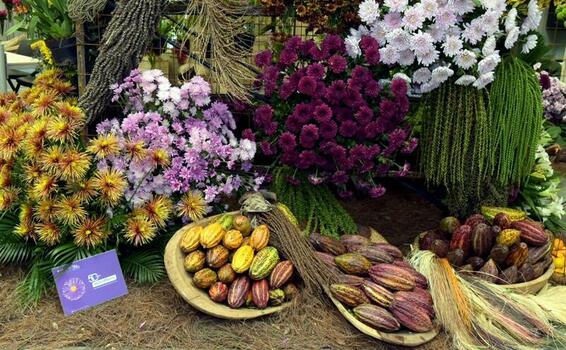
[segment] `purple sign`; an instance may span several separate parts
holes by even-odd
[[[68,265],[53,268],[52,270],[62,307],[65,315],[69,315],[127,294],[127,289],[115,249],[109,251],[76,261]]]

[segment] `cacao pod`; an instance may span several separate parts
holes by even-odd
[[[468,217],[464,223],[464,225],[468,225],[472,229],[478,224],[482,223],[486,223],[484,216],[481,214],[474,214],[469,217]]]
[[[496,240],[497,244],[501,244],[509,247],[519,242],[521,233],[519,230],[513,229],[504,229],[506,230],[502,230]]]
[[[461,224],[459,220],[454,217],[450,216],[443,218],[440,222],[439,227],[441,231],[442,232],[447,235],[450,236],[458,229]]]
[[[548,236],[541,225],[532,221],[526,220],[519,221],[513,222],[512,227],[520,231],[520,239],[525,242],[533,246],[542,246],[546,244],[549,240]]]
[[[373,246],[360,246],[353,252],[360,254],[368,259],[373,262],[379,262],[392,263],[394,259],[391,255],[377,247]]]
[[[366,246],[370,244],[370,240],[366,237],[359,235],[355,235],[345,234],[340,237],[340,241],[347,249],[350,245],[361,246]]]
[[[524,263],[519,269],[519,282],[527,282],[532,280],[535,279],[535,272],[532,265],[527,263]]]
[[[517,282],[519,278],[518,270],[517,266],[513,265],[508,268],[502,271],[502,272],[500,277],[504,284],[513,284]]]
[[[281,289],[274,289],[269,292],[269,300],[271,305],[276,306],[281,305],[285,300],[285,292]]]
[[[363,290],[367,297],[377,304],[384,307],[388,307],[391,305],[394,296],[393,293],[388,290],[380,285],[370,280],[364,280],[361,285],[361,289]]]
[[[398,260],[394,260],[393,263],[394,265],[410,269],[414,269],[413,268],[408,262],[403,259],[396,259]]]
[[[203,226],[193,226],[187,228],[183,235],[180,245],[181,250],[185,253],[189,253],[194,251],[199,248],[200,244],[200,237],[203,230]]]
[[[223,240],[223,244],[226,248],[231,250],[239,248],[242,244],[243,240],[243,237],[240,231],[236,230],[228,230],[224,236]]]
[[[208,291],[208,292],[210,299],[218,303],[222,303],[227,299],[228,293],[228,289],[227,285],[221,282],[217,282],[212,285]]]
[[[252,288],[252,299],[255,306],[260,309],[266,308],[268,304],[269,300],[269,285],[266,279],[254,282]]]
[[[435,254],[440,258],[445,258],[447,255],[449,251],[449,243],[446,241],[439,239],[435,239],[437,240],[434,240],[429,250]]]
[[[471,265],[474,270],[479,270],[485,263],[485,261],[480,257],[474,256],[476,257],[470,257],[466,262],[466,263]]]
[[[428,231],[421,233],[419,236],[419,249],[424,250],[430,250],[431,247],[433,242],[437,239],[441,239],[441,238],[436,232],[432,231]]]
[[[232,224],[234,229],[240,231],[244,237],[248,237],[251,232],[251,224],[250,219],[243,215],[235,215],[234,219]]]
[[[291,261],[287,260],[286,261],[282,261],[277,264],[271,273],[270,280],[269,284],[271,288],[275,289],[280,288],[290,279],[294,271],[294,267]]]
[[[520,268],[526,261],[528,257],[528,247],[526,243],[522,242],[515,245],[510,248],[509,255],[507,256],[506,263],[508,265],[514,265]]]
[[[432,305],[433,304],[433,300],[431,295],[428,291],[424,289],[419,287],[415,287],[412,292],[415,293],[419,294],[423,300],[426,300],[428,304]]]
[[[297,219],[290,209],[289,210],[288,206],[280,202],[277,202],[276,206],[293,225],[298,226],[299,224],[298,220]]]
[[[251,265],[254,258],[254,252],[252,247],[247,245],[243,245],[235,251],[232,261],[231,266],[233,270],[237,273],[243,273],[247,271]]]
[[[224,214],[218,219],[217,223],[219,223],[225,231],[231,230],[233,226],[233,222],[234,218],[232,214]]]
[[[185,258],[184,263],[184,267],[187,272],[189,272],[193,273],[203,269],[205,262],[205,253],[199,250],[189,253]]]
[[[348,274],[364,275],[367,274],[368,270],[372,265],[370,261],[362,255],[355,253],[347,253],[335,257],[335,262],[338,267],[343,271]]]
[[[491,229],[492,240],[495,242],[497,238],[502,231],[501,227],[497,226],[492,226]]]
[[[453,234],[450,243],[450,250],[461,249],[464,253],[465,257],[469,256],[471,245],[471,235],[472,229],[470,225],[464,224],[459,227]]]
[[[375,282],[385,287],[395,290],[412,290],[416,285],[415,280],[412,274],[408,272],[403,268],[390,264],[379,263],[372,266],[369,270],[369,277]]]
[[[428,314],[432,320],[435,316],[435,312],[432,304],[428,303],[428,300],[418,293],[414,293],[409,291],[399,291],[394,294],[394,303],[409,302],[414,303]]]
[[[229,258],[229,251],[225,247],[221,245],[217,245],[207,251],[206,256],[206,260],[209,267],[214,268],[219,268],[227,263]]]
[[[315,255],[324,263],[328,266],[331,267],[337,267],[337,266],[334,260],[335,257],[332,255],[327,253],[319,252],[315,252]]]
[[[246,296],[245,303],[243,303],[247,306],[252,306],[253,304],[253,294],[251,289],[250,289],[247,294]]]
[[[365,304],[357,306],[353,309],[353,313],[357,319],[373,328],[375,328],[383,331],[392,332],[399,330],[400,324],[394,316],[388,311],[381,307],[369,304]]]
[[[332,284],[330,287],[330,291],[335,298],[344,304],[351,307],[355,307],[362,304],[369,304],[370,301],[364,292],[359,288],[350,285],[344,284]]]
[[[242,306],[245,302],[251,287],[251,283],[249,277],[244,275],[245,276],[238,277],[231,285],[229,289],[227,300],[228,304],[231,308],[238,308]]]
[[[194,283],[196,287],[203,289],[207,289],[217,282],[217,273],[212,270],[208,268],[205,268],[201,270],[196,272],[193,277],[193,283]]]
[[[506,214],[511,221],[515,221],[522,220],[526,218],[526,213],[520,210],[502,207],[493,207],[483,206],[481,209],[482,214],[490,221],[494,220],[495,216],[500,213]]]
[[[285,296],[285,300],[288,301],[292,300],[298,297],[300,293],[300,291],[298,287],[294,284],[292,283],[288,283],[283,289]]]
[[[497,265],[502,266],[504,265],[507,258],[509,254],[509,247],[505,245],[501,244],[496,244],[492,249],[489,255],[489,259],[492,259]]]
[[[550,254],[551,249],[551,245],[550,241],[545,244],[545,245],[538,247],[531,247],[529,250],[528,255],[527,262],[534,264],[545,258],[546,256]]]
[[[346,248],[343,243],[335,239],[325,236],[320,235],[316,235],[315,238],[317,246],[324,252],[334,255],[341,255],[347,252]]]
[[[410,264],[409,266],[403,265],[399,265],[394,263],[395,266],[398,266],[403,269],[411,275],[414,279],[415,283],[417,287],[426,288],[424,289],[428,288],[428,281],[426,277],[420,273],[415,270]]]
[[[485,257],[490,251],[493,245],[493,238],[491,230],[491,227],[483,223],[478,223],[472,231],[472,246],[473,250],[477,255],[481,257]]]
[[[371,246],[380,249],[384,251],[394,258],[399,259],[403,258],[403,254],[400,249],[395,246],[388,243],[372,243]]]
[[[270,234],[267,225],[258,225],[253,231],[250,237],[250,246],[256,250],[258,251],[261,250],[267,246],[269,242]]]
[[[230,284],[235,280],[237,276],[234,270],[232,269],[231,264],[228,263],[223,266],[217,271],[218,279],[221,282],[229,285]]]
[[[260,280],[266,278],[273,270],[280,260],[278,252],[276,248],[268,246],[259,251],[254,258],[249,270],[249,276],[254,280]]]
[[[351,285],[356,287],[360,287],[365,279],[362,277],[353,275],[345,274],[340,273],[338,276],[338,283],[341,284],[346,284]]]
[[[478,277],[492,283],[495,283],[498,279],[498,270],[495,262],[491,259],[485,263],[483,267],[479,270]]]
[[[465,255],[463,250],[459,248],[449,251],[446,257],[452,266],[459,267],[463,265],[465,259]]]
[[[203,247],[208,249],[213,247],[217,245],[222,241],[225,231],[219,223],[211,223],[205,227],[201,233],[200,238],[200,243]]]
[[[395,317],[400,323],[400,324],[413,331],[421,333],[430,331],[433,327],[433,324],[429,316],[426,311],[421,308],[416,304],[411,302],[393,302],[390,308],[390,310]]]
[[[504,213],[499,213],[494,217],[493,221],[494,225],[496,225],[502,229],[507,229],[511,228],[512,221],[508,215]]]
[[[544,274],[545,270],[544,264],[545,263],[542,262],[532,265],[534,274],[533,279],[535,279],[539,277]]]
[[[552,256],[550,255],[548,255],[542,260],[538,262],[543,265],[545,272],[548,269],[553,262],[554,261]]]

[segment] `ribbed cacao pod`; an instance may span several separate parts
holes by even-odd
[[[439,227],[441,231],[442,232],[447,235],[450,236],[459,228],[461,224],[459,220],[454,217],[450,216],[443,218],[440,222]]]
[[[517,282],[519,278],[518,270],[517,266],[513,265],[508,268],[502,271],[500,278],[501,279],[503,284],[513,284]]]
[[[250,289],[247,295],[246,294],[246,299],[244,304],[247,306],[252,306],[253,304],[253,296],[251,288]]]
[[[546,244],[549,240],[548,236],[545,232],[543,227],[538,223],[528,220],[520,220],[522,221],[517,221],[512,224],[512,227],[520,231],[520,239],[525,242],[533,246],[542,246]]]
[[[373,328],[388,332],[395,332],[400,328],[400,324],[398,320],[388,311],[381,307],[369,304],[365,304],[355,307],[353,310],[355,317],[365,324],[366,324]]]
[[[271,273],[270,280],[269,284],[271,288],[275,289],[280,288],[290,279],[294,271],[294,267],[291,261],[287,260],[286,261],[282,261],[277,264]]]
[[[234,218],[232,214],[224,214],[218,219],[217,223],[219,223],[225,231],[231,230],[233,226],[233,222]]]
[[[394,258],[399,259],[403,258],[403,254],[400,249],[395,246],[388,243],[372,243],[371,246],[384,251]]]
[[[253,261],[254,256],[254,252],[252,247],[248,245],[243,245],[235,251],[231,264],[233,270],[237,273],[242,273],[247,272]]]
[[[495,283],[498,279],[498,270],[496,265],[494,261],[490,259],[484,265],[479,271],[480,272],[476,275],[480,278],[492,283]]]
[[[438,239],[442,239],[441,238],[436,232],[432,231],[427,231],[425,232],[420,234],[419,237],[419,249],[424,250],[430,250],[431,247],[433,242]]]
[[[388,288],[395,290],[412,290],[416,285],[415,280],[412,274],[408,272],[403,268],[390,264],[379,263],[372,266],[369,270],[369,277],[376,283]]]
[[[491,207],[485,206],[481,208],[482,214],[490,221],[494,220],[495,216],[500,213],[503,213],[507,215],[511,221],[515,221],[522,220],[526,218],[526,213],[520,210],[502,207]]]
[[[298,297],[300,293],[300,291],[298,287],[295,284],[291,283],[286,284],[283,289],[285,296],[285,300],[288,301],[292,300]]]
[[[394,296],[392,292],[380,285],[370,280],[364,280],[361,285],[361,289],[363,290],[367,297],[377,304],[384,307],[388,307],[391,305]]]
[[[450,250],[460,249],[464,252],[465,258],[470,254],[471,242],[471,235],[472,229],[470,225],[464,224],[459,227],[453,234],[450,243]]]
[[[193,277],[193,283],[194,283],[196,287],[203,289],[207,289],[217,282],[217,273],[212,270],[208,268],[205,268],[201,270],[196,272]]]
[[[403,259],[397,259],[393,261],[393,264],[397,266],[406,268],[410,269],[414,269],[413,268],[408,262]]]
[[[325,236],[319,235],[315,236],[316,245],[324,252],[334,255],[341,255],[347,252],[346,248],[343,243],[335,239]]]
[[[298,226],[299,224],[298,220],[289,208],[288,206],[280,202],[278,202],[277,201],[276,206],[283,214],[293,225]]]
[[[269,292],[269,300],[271,305],[276,306],[281,305],[285,300],[285,292],[281,289],[274,289]]]
[[[414,279],[416,286],[419,287],[427,289],[428,287],[428,281],[426,277],[417,271],[411,266],[406,266],[399,265],[394,263],[393,265],[398,266],[403,269],[411,275]]]
[[[328,266],[331,267],[337,267],[337,266],[334,260],[335,256],[332,255],[327,253],[319,252],[315,252],[315,255],[324,263]]]
[[[411,302],[393,302],[390,308],[390,310],[395,317],[400,323],[400,324],[413,331],[421,333],[430,331],[433,327],[433,324],[429,316],[426,311],[425,311],[416,304]]]
[[[514,265],[520,268],[526,261],[528,257],[528,247],[526,243],[522,242],[514,245],[510,249],[509,255],[507,256],[506,263],[508,265]]]
[[[482,223],[486,223],[484,216],[481,214],[474,214],[469,217],[468,217],[464,223],[464,225],[468,225],[472,229],[478,224]]]
[[[203,226],[192,226],[182,230],[186,230],[183,235],[180,245],[181,250],[185,253],[189,253],[194,251],[200,247],[200,237],[203,230]]]
[[[427,303],[429,301],[420,294],[409,291],[399,291],[394,294],[394,303],[405,302],[410,302],[414,303],[425,311],[429,316],[432,320],[435,316],[435,312],[433,307],[431,303]]]
[[[236,230],[228,230],[224,236],[223,240],[223,244],[226,248],[231,250],[239,248],[242,244],[243,240],[243,237],[240,231]]]
[[[362,304],[369,304],[370,302],[369,298],[366,295],[361,289],[350,285],[344,284],[332,284],[330,287],[330,291],[335,298],[344,304],[351,307],[355,307]]]
[[[252,288],[252,299],[255,306],[260,309],[266,308],[269,302],[269,285],[266,279],[254,282]]]
[[[355,253],[347,253],[335,257],[335,262],[338,267],[343,271],[348,274],[363,275],[367,274],[368,270],[372,265],[370,261],[362,255]]]
[[[251,288],[251,282],[248,276],[241,276],[236,279],[231,285],[229,289],[227,301],[229,306],[232,308],[238,308],[242,306],[246,301],[246,299]]]
[[[234,270],[232,269],[231,264],[228,263],[223,266],[217,271],[218,279],[219,281],[224,283],[228,285],[232,283],[235,280],[237,276]]]
[[[259,251],[254,258],[249,270],[250,277],[254,280],[260,280],[268,277],[280,260],[278,252],[276,248],[268,246]]]
[[[519,282],[527,282],[532,280],[535,279],[535,272],[532,265],[527,263],[524,263],[519,269]]]
[[[218,303],[222,303],[227,299],[228,293],[228,289],[227,285],[221,282],[217,282],[212,285],[208,291],[208,292],[210,299]]]
[[[493,238],[491,230],[491,227],[483,223],[479,223],[473,228],[472,233],[472,246],[473,250],[477,256],[484,257],[489,253],[493,245]]]
[[[184,267],[187,272],[193,273],[203,269],[205,262],[205,253],[199,250],[189,253],[185,258],[184,263]]]
[[[383,250],[378,247],[374,246],[360,246],[353,252],[360,254],[368,259],[373,262],[378,262],[391,263],[394,261],[393,257]]]
[[[269,242],[270,234],[267,225],[258,225],[253,231],[250,237],[250,246],[256,250],[257,251],[261,250],[267,246]]]
[[[349,247],[352,246],[360,247],[361,246],[366,246],[370,244],[370,240],[366,237],[359,235],[353,235],[345,234],[340,237],[340,241],[347,249],[349,252]]]
[[[207,265],[212,268],[219,268],[227,263],[229,258],[229,253],[228,249],[221,245],[217,245],[207,251],[206,256]]]
[[[445,258],[447,255],[449,251],[449,243],[446,241],[439,239],[435,239],[437,240],[434,240],[429,250],[435,254],[440,258]]]
[[[246,237],[250,235],[251,231],[251,224],[250,219],[243,215],[235,215],[234,219],[232,224],[234,229],[240,231],[244,237]]]
[[[531,247],[529,250],[528,255],[527,262],[534,264],[540,261],[550,254],[550,253],[552,246],[551,242],[550,241],[546,244],[539,247]]]
[[[544,274],[545,270],[543,263],[544,262],[539,262],[541,263],[534,263],[536,264],[532,265],[534,274],[533,279],[535,279],[539,277]]]
[[[507,229],[511,228],[512,221],[508,215],[504,213],[499,213],[497,214],[496,214],[493,220],[494,225],[496,225],[503,229]]]
[[[458,267],[462,266],[465,260],[465,255],[463,250],[458,248],[453,250],[449,251],[446,257],[452,266]]]
[[[509,247],[505,245],[501,244],[496,244],[492,249],[489,255],[489,259],[492,259],[497,265],[501,266],[505,265],[506,260],[509,254]]]
[[[353,275],[345,274],[340,273],[338,276],[338,283],[341,284],[346,284],[351,285],[356,287],[360,287],[365,279],[362,277]]]
[[[415,287],[412,292],[415,293],[419,294],[423,300],[426,300],[428,304],[432,305],[433,304],[433,300],[431,295],[428,291],[424,289],[419,287]]]
[[[505,229],[500,233],[496,240],[497,244],[500,244],[505,245],[509,247],[519,242],[520,240],[521,233],[519,230],[513,229]]]
[[[221,225],[218,223],[211,223],[205,227],[201,233],[200,238],[200,244],[205,248],[209,249],[219,244],[222,240],[224,236],[225,232]]]
[[[471,265],[474,270],[479,270],[485,263],[484,259],[483,259],[480,257],[475,256],[467,259],[466,263]]]

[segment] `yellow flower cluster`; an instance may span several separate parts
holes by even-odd
[[[51,51],[47,46],[44,40],[39,40],[33,43],[32,43],[30,47],[35,50],[35,49],[39,49],[45,63],[50,66],[54,64],[52,52]]]

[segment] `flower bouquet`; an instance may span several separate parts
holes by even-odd
[[[262,69],[257,86],[262,88],[267,103],[257,106],[254,119],[255,133],[246,129],[243,136],[258,141],[263,155],[274,158],[276,164],[284,166],[287,170],[276,173],[275,183],[276,191],[300,219],[329,234],[352,233],[355,228],[350,220],[345,219],[342,226],[330,211],[324,212],[334,201],[332,195],[325,194],[317,195],[313,192],[331,185],[336,188],[341,197],[348,198],[353,195],[352,186],[366,192],[375,199],[385,193],[385,188],[375,181],[377,177],[386,175],[392,170],[398,171],[396,175],[403,176],[409,169],[409,164],[399,165],[394,161],[396,153],[410,154],[418,144],[404,118],[409,108],[406,82],[400,78],[389,82],[378,81],[380,53],[377,40],[369,36],[362,38],[363,56],[355,60],[347,56],[344,40],[336,35],[327,35],[319,46],[312,40],[303,41],[298,37],[289,38],[277,59],[271,51],[260,52],[256,57],[256,65]]]

